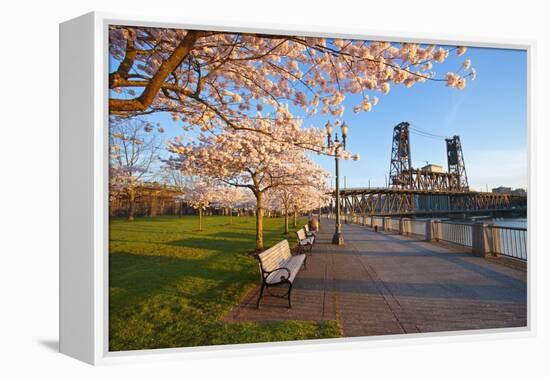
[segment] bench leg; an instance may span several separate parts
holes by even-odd
[[[260,304],[262,296],[264,289],[264,285],[262,282],[261,288],[257,302],[257,309],[261,308],[260,307]]]

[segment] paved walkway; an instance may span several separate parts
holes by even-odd
[[[265,321],[290,319],[311,320],[339,319],[345,336],[358,336],[492,328],[519,327],[527,325],[527,293],[526,272],[474,256],[466,252],[390,233],[378,233],[359,225],[343,225],[346,246],[337,246],[330,244],[334,223],[323,218],[322,227],[312,255],[308,258],[307,269],[301,270],[296,279],[292,295],[293,309],[287,309],[285,300],[265,295],[259,310],[255,306],[259,287],[252,289],[239,304],[226,315],[225,320],[229,322],[242,321]]]

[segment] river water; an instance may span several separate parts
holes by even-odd
[[[525,229],[527,229],[527,218],[497,218],[492,220],[490,220],[496,223],[496,225],[515,227]]]
[[[527,229],[527,218],[523,217],[513,218],[493,218],[482,216],[484,217],[472,217],[463,219],[445,218],[438,218],[441,220],[460,223],[469,222],[490,222],[495,223],[495,225],[525,229]]]

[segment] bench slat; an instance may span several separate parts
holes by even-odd
[[[288,279],[291,283],[295,279],[306,257],[304,254],[299,254],[301,255],[291,256],[285,264],[284,266],[290,270],[290,275]],[[288,272],[285,270],[281,270],[273,273],[269,275],[266,281],[268,284],[272,284],[280,282],[282,277],[286,278],[288,276]]]
[[[262,252],[258,256],[261,261],[264,270],[270,271],[280,267],[284,266],[286,260],[290,258],[290,248],[287,240],[283,240],[278,243],[272,247]]]

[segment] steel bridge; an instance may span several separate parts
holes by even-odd
[[[413,168],[411,162],[410,136],[409,123],[403,122],[394,127],[388,187],[380,188],[351,188],[340,190],[341,211],[345,214],[368,215],[377,214],[391,216],[477,214],[496,214],[508,212],[525,213],[527,206],[527,198],[523,196],[515,196],[508,193],[499,193],[479,192],[470,190],[466,173],[466,169],[460,139],[457,135],[445,140],[447,152],[448,171],[444,172],[435,165],[428,165],[420,169]]]
[[[472,191],[464,192],[425,190],[396,189],[392,188],[348,188],[340,191],[341,201],[341,209],[344,214],[401,216],[421,215],[492,214],[511,212],[523,213],[526,209],[526,197],[513,196],[509,194],[477,192]]]

